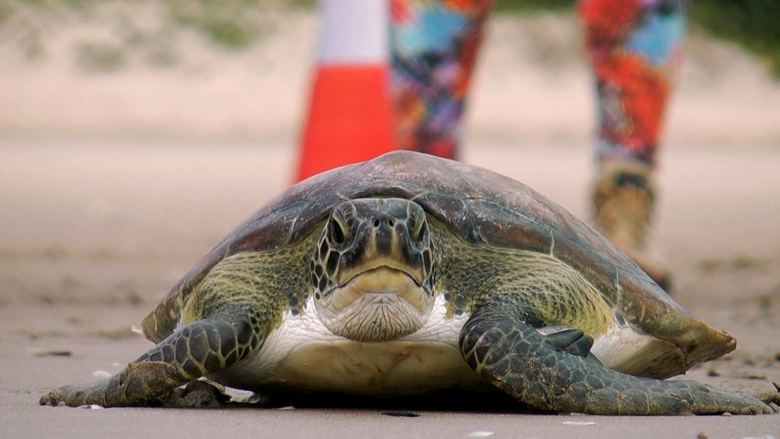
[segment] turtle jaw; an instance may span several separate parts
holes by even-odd
[[[393,300],[394,295],[423,312],[428,305],[427,295],[418,280],[414,279],[409,273],[386,266],[382,266],[365,271],[357,275],[347,282],[343,287],[337,288],[326,297],[327,306],[333,308],[336,312],[341,311],[350,306],[365,296],[373,296],[378,303],[388,303]]]
[[[392,281],[387,277],[394,273],[403,274],[418,287],[424,288],[424,278],[425,274],[418,268],[399,261],[393,258],[377,258],[377,259],[365,261],[362,266],[344,270],[339,272],[338,285],[344,288],[349,284],[357,281],[369,291],[374,291],[378,292],[384,289],[392,288],[392,285],[387,283]]]
[[[336,335],[362,342],[379,342],[393,340],[415,332],[427,322],[433,303],[431,296],[406,272],[386,266],[372,268],[357,275],[344,285],[333,289],[330,293],[315,302],[318,315],[324,325]]]

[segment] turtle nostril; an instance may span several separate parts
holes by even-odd
[[[390,227],[394,227],[394,223],[393,219],[388,219],[388,224]]]
[[[374,219],[373,224],[374,227],[378,227],[380,222],[378,219]]]

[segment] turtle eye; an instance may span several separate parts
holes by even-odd
[[[346,233],[339,222],[334,217],[330,222],[330,237],[332,242],[337,245],[344,245],[346,242]]]

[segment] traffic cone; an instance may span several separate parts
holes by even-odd
[[[317,65],[308,117],[304,130],[297,174],[297,181],[332,168],[373,158],[394,149],[391,100],[388,84],[389,76],[389,4],[387,0],[320,0],[322,22],[317,57]]]

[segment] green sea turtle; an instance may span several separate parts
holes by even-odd
[[[93,384],[62,387],[41,398],[41,404],[124,406],[153,404],[181,385],[205,376],[219,383],[268,395],[292,392],[329,392],[380,397],[417,395],[444,389],[498,389],[540,410],[602,414],[653,414],[773,413],[771,408],[756,399],[689,381],[662,381],[735,349],[735,338],[695,319],[604,238],[551,201],[518,182],[481,168],[411,152],[394,152],[364,163],[331,170],[289,188],[232,232],[175,285],[143,323],[144,336],[157,344],[116,376]]]

